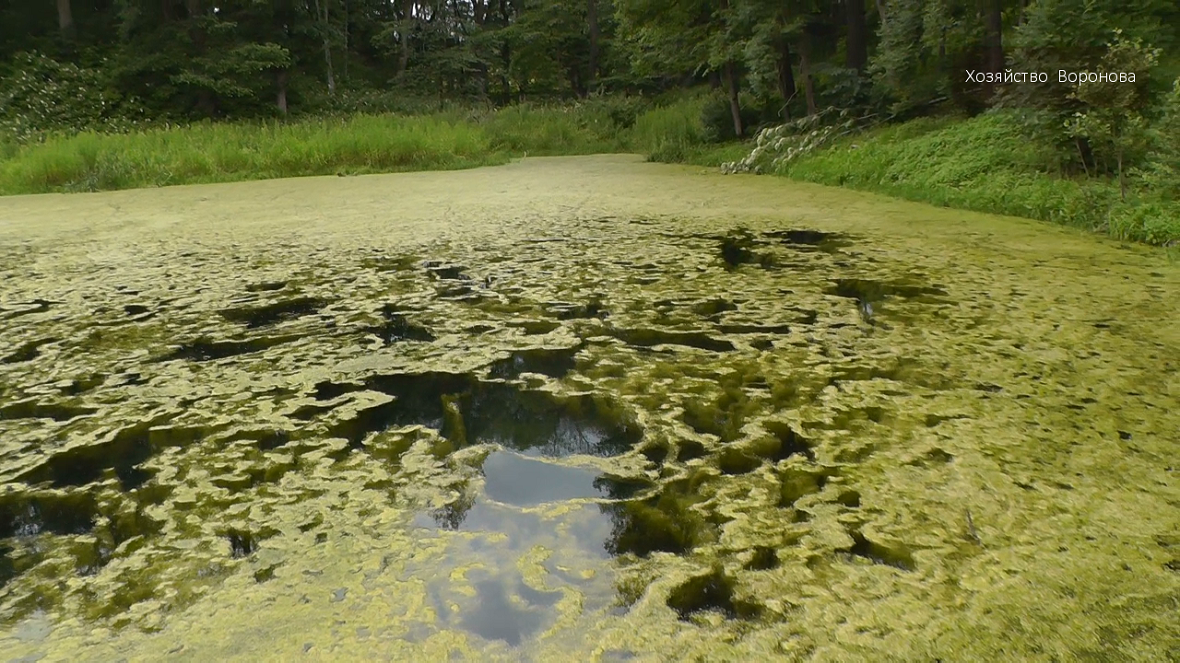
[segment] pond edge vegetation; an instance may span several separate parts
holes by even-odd
[[[1044,147],[1028,139],[1020,112],[997,110],[973,117],[955,114],[896,123],[870,122],[833,110],[762,130],[754,142],[712,141],[701,119],[713,97],[688,93],[662,105],[631,98],[601,99],[567,105],[517,105],[497,110],[448,108],[420,115],[377,115],[161,126],[116,133],[91,131],[46,136],[22,146],[9,145],[0,166],[0,195],[94,191],[292,177],[457,169],[504,164],[518,157],[634,152],[654,161],[720,167],[722,171],[774,174],[802,181],[867,191],[946,207],[1032,218],[1108,234],[1115,238],[1165,246],[1180,245],[1180,202],[1150,186],[1142,186],[1140,170],[1128,195],[1122,195],[1117,180],[1051,173],[1043,162]],[[635,114],[619,114],[617,108],[625,106]]]

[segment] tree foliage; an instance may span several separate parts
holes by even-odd
[[[1098,63],[1103,71],[1133,73],[1137,74],[1135,83],[1105,80],[1087,80],[1079,82],[1070,97],[1083,105],[1066,124],[1069,135],[1086,139],[1097,157],[1114,163],[1119,178],[1122,195],[1126,197],[1125,163],[1146,152],[1150,141],[1148,122],[1144,115],[1148,102],[1146,74],[1157,64],[1160,50],[1146,47],[1140,39],[1130,40],[1123,37],[1121,30],[1116,29],[1106,53]]]
[[[279,0],[63,0],[56,3],[0,3],[0,113],[7,131],[26,136],[43,130],[112,127],[127,119],[179,120],[366,111],[408,111],[453,100],[500,104],[616,93],[651,93],[706,82],[716,90],[701,119],[701,134],[719,139],[752,134],[763,125],[817,115],[829,107],[901,118],[947,110],[978,113],[998,105],[1027,110],[1028,131],[1057,140],[1063,160],[1093,174],[1120,170],[1139,178],[1163,177],[1174,142],[1164,138],[1171,81],[1180,75],[1180,6],[1173,0]],[[1138,66],[1146,85],[1074,86],[1058,81],[1058,70],[1077,72]],[[1000,75],[1004,70],[1044,73],[1048,81],[1032,84],[964,81],[969,70]],[[1120,41],[1107,48],[1115,29]]]

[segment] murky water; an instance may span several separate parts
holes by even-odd
[[[1031,222],[953,212],[765,178],[723,177],[619,157],[535,160],[481,171],[312,179],[0,200],[0,651],[16,660],[249,659],[761,660],[765,658],[943,660],[1164,659],[1180,655],[1180,500],[1176,463],[1180,426],[1180,266],[1161,254]]]

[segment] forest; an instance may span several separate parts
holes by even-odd
[[[8,192],[113,188],[163,181],[131,165],[82,176],[74,166],[59,174],[17,163],[21,146],[76,133],[125,134],[210,120],[219,123],[309,119],[439,115],[488,128],[490,144],[472,151],[543,154],[638,150],[657,160],[722,165],[729,171],[774,172],[956,206],[1062,221],[1156,244],[1174,243],[1180,235],[1176,198],[1180,188],[1180,8],[1170,0],[780,0],[393,0],[229,1],[193,0],[64,0],[36,2],[0,2],[0,155],[10,162],[0,178]],[[855,163],[803,164],[822,149],[868,129],[886,133],[868,146],[887,145],[878,162],[908,161],[962,172],[937,191],[925,184],[939,173],[861,172]],[[321,165],[250,165],[277,174],[317,174],[350,167],[366,172],[410,167],[411,157],[345,156],[337,146]],[[1037,182],[1036,191],[1012,200],[984,191],[997,175],[1006,185]],[[496,161],[492,158],[457,158],[464,150],[451,145],[447,157],[422,160],[422,168]],[[190,180],[232,178],[230,163]]]

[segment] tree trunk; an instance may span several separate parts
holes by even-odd
[[[804,90],[808,111],[808,115],[813,115],[817,113],[817,109],[813,82],[810,72],[810,36],[807,28],[805,25],[801,32],[799,45],[800,55],[800,73],[803,80]]]
[[[398,78],[402,77],[406,72],[411,51],[410,45],[408,24],[410,20],[405,20],[399,38],[399,54],[397,63],[396,74]]]
[[[876,0],[875,2],[880,22],[883,27],[887,23],[884,2],[884,0]]]
[[[59,29],[63,37],[72,41],[76,36],[76,30],[72,14],[71,0],[56,0],[57,13],[58,15]]]
[[[1123,165],[1123,149],[1119,148],[1117,152],[1117,163],[1121,200],[1126,201],[1127,187]]]
[[[336,85],[332,63],[330,46],[328,38],[324,38],[323,47],[327,71],[327,83],[330,95],[334,95],[336,90]]]
[[[409,9],[405,6],[408,0],[403,0],[402,7],[397,13],[400,22],[399,29],[399,52],[396,71],[396,77],[400,79],[406,72],[411,52],[410,34],[412,26],[412,20]]]
[[[589,55],[587,89],[593,89],[597,81],[599,53],[599,28],[597,12],[597,0],[587,0],[587,16],[589,36]]]
[[[487,64],[481,60],[478,65],[478,77],[481,100],[488,101],[489,97],[489,89],[490,85],[489,74],[489,70]]]
[[[847,29],[846,52],[846,66],[859,72],[863,72],[867,63],[867,36],[864,0],[845,0],[846,6]]]
[[[315,10],[318,18],[322,23],[323,34],[322,38],[322,42],[327,74],[327,83],[330,95],[334,95],[336,90],[336,85],[331,57],[331,52],[329,34],[329,21],[328,2],[331,0],[325,0],[321,10],[320,0],[315,0]]]
[[[194,47],[195,53],[198,57],[204,54],[206,49],[206,34],[199,21],[202,11],[200,0],[186,0],[185,7],[188,15],[189,27],[188,33]],[[197,107],[202,114],[207,117],[212,117],[216,110],[216,105],[212,90],[202,87],[197,90]]]
[[[567,68],[567,77],[568,81],[571,86],[571,91],[579,98],[583,99],[587,97],[588,93],[587,89],[584,85],[581,76],[582,73],[577,65],[572,65]]]
[[[276,104],[279,110],[283,115],[287,115],[288,111],[287,97],[288,69],[279,69],[276,74],[277,93]]]
[[[1082,148],[1082,142],[1080,138],[1075,138],[1075,142],[1084,171],[1088,179],[1090,176],[1090,174],[1083,149]]]
[[[503,101],[504,105],[511,103],[511,83],[509,75],[512,60],[511,55],[511,48],[506,40],[502,43],[500,54],[502,62],[502,67],[501,80],[503,91]],[[503,22],[503,26],[508,26],[510,22],[511,12],[508,0],[499,0],[499,9],[500,17]],[[520,91],[521,98],[523,96],[523,87]]]
[[[511,103],[511,85],[509,77],[509,72],[511,61],[511,53],[509,45],[505,42],[501,47],[502,73],[501,71],[502,100],[502,105],[507,105]]]
[[[782,96],[784,103],[781,111],[784,121],[790,121],[791,117],[789,109],[789,105],[796,93],[796,84],[794,76],[789,45],[789,40],[784,37],[781,39],[779,51],[776,62],[777,76],[780,95]]]
[[[992,72],[1002,72],[1005,64],[1002,40],[1002,0],[987,0],[986,30],[987,58],[988,70]]]
[[[347,85],[349,62],[349,4],[348,0],[344,0],[343,43],[343,56],[344,60],[343,69],[343,79]]]
[[[731,62],[727,62],[723,68],[723,77],[725,80],[735,135],[740,139],[743,135],[743,130],[739,99],[739,83],[735,65]]]

